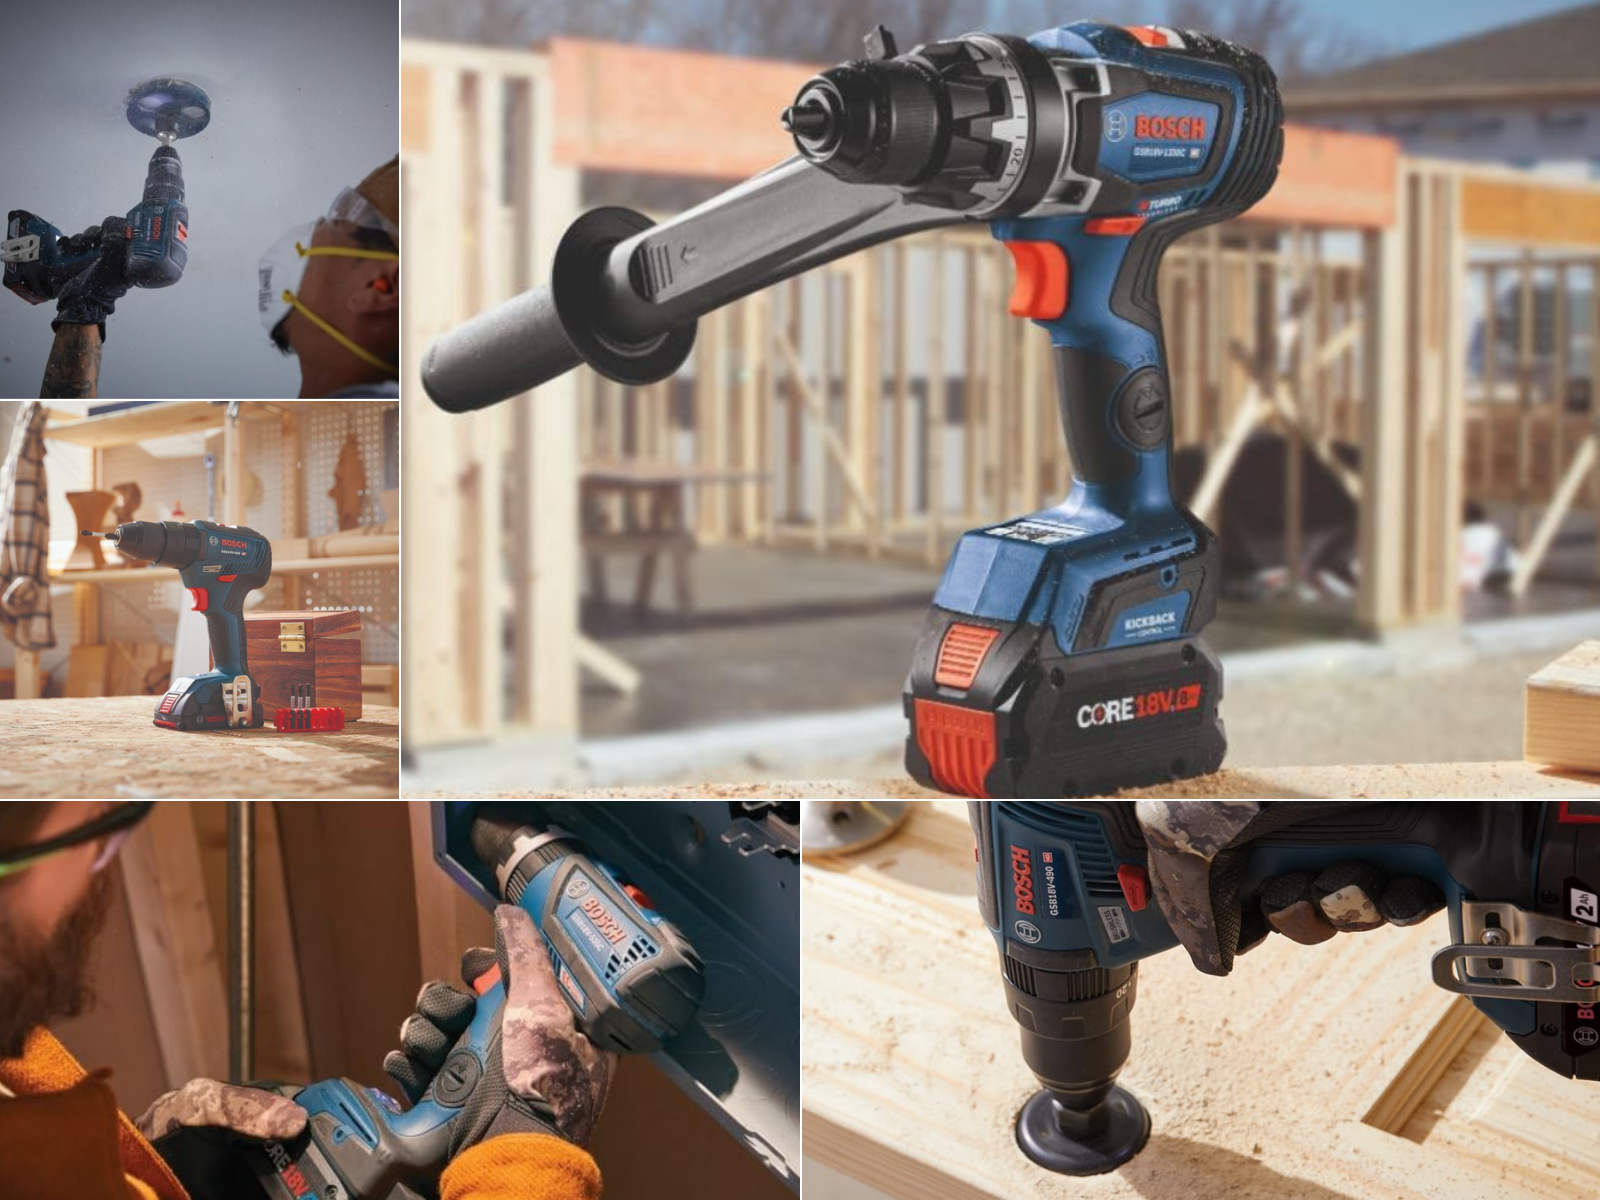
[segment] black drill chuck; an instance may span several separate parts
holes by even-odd
[[[115,530],[103,535],[126,557],[182,570],[195,562],[202,554],[201,531],[190,522],[170,521],[159,522],[135,521],[119,525]]]
[[[150,161],[142,199],[146,204],[180,202],[184,201],[184,184],[181,162],[176,151],[170,145],[160,145],[153,154]]]

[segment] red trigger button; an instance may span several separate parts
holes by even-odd
[[[209,592],[203,588],[189,588],[194,611],[203,613],[207,611]]]
[[[1145,870],[1137,865],[1124,863],[1117,868],[1117,877],[1129,906],[1132,911],[1141,911],[1146,907],[1148,900],[1148,882]]]
[[[1053,320],[1063,316],[1068,304],[1069,270],[1067,257],[1061,247],[1051,242],[1027,241],[1006,241],[1005,245],[1014,260],[1017,272],[1015,285],[1010,299],[1009,310],[1012,315],[1041,320]]]

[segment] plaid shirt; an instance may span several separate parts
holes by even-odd
[[[55,646],[47,568],[49,524],[43,431],[48,417],[43,405],[34,400],[22,406],[14,426],[9,453],[0,471],[0,566],[0,632],[22,650],[42,650]]]

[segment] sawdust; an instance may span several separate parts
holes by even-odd
[[[179,734],[152,725],[152,697],[132,697],[0,701],[0,797],[98,798],[108,796],[151,798],[394,798],[399,792],[399,710],[365,705],[363,718],[340,732],[323,735],[284,735],[271,728]]]
[[[1600,777],[1515,762],[1237,768],[1227,768],[1210,775],[1116,793],[1114,798],[1218,799],[1489,799],[1516,796],[1526,798],[1600,798]],[[904,777],[850,780],[776,781],[757,783],[708,783],[695,786],[610,788],[561,792],[510,792],[481,795],[486,799],[543,797],[569,799],[703,798],[712,799],[938,799],[940,794],[922,789]],[[408,799],[451,798],[456,793],[407,791]]]

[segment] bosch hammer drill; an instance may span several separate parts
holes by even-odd
[[[243,607],[247,594],[264,586],[272,574],[270,541],[252,529],[201,521],[128,522],[103,535],[126,557],[177,569],[195,610],[206,615],[213,667],[203,674],[175,680],[156,708],[154,725],[177,730],[261,727],[265,721],[256,683],[249,674]]]
[[[907,770],[922,784],[969,796],[1067,796],[1211,772],[1224,758],[1220,665],[1198,636],[1214,612],[1221,568],[1215,535],[1172,498],[1168,477],[1173,415],[1155,279],[1164,250],[1181,234],[1238,215],[1268,192],[1282,156],[1281,106],[1272,70],[1254,53],[1204,33],[1082,22],[1024,38],[978,33],[899,52],[881,26],[867,39],[870,58],[832,68],[806,83],[783,116],[799,155],[662,225],[622,207],[592,210],[568,229],[555,254],[551,284],[481,315],[437,342],[425,357],[422,382],[439,405],[458,412],[502,400],[584,363],[616,381],[639,385],[669,376],[689,355],[700,314],[849,252],[923,230],[983,220],[1009,249],[1018,271],[1009,309],[1049,332],[1075,484],[1061,504],[964,535],[945,569],[905,684]]]
[[[67,236],[44,219],[24,209],[10,210],[0,250],[4,286],[33,305],[58,298],[64,285],[106,252],[105,238],[119,236],[126,242],[126,276],[131,287],[162,288],[178,283],[186,268],[189,213],[185,201],[182,164],[172,142],[202,131],[210,120],[210,101],[202,89],[185,81],[163,77],[140,84],[127,96],[127,114],[131,125],[161,142],[150,159],[141,202],[127,213],[125,227],[109,233],[103,226],[92,226],[82,234]]]
[[[1215,859],[1209,884],[1219,938],[1230,957],[1248,915],[1283,904],[1274,881],[1350,863],[1369,863],[1390,876],[1426,880],[1446,899],[1452,942],[1433,957],[1433,982],[1468,997],[1527,1054],[1563,1076],[1600,1081],[1600,805],[1573,802],[1441,803],[1279,803],[1257,837]],[[1023,1058],[1043,1086],[1017,1117],[1017,1143],[1031,1159],[1054,1170],[1079,1175],[1107,1172],[1139,1152],[1150,1133],[1150,1119],[1137,1099],[1115,1082],[1131,1048],[1130,1015],[1137,995],[1138,961],[1175,946],[1178,941],[1149,890],[1145,843],[1131,803],[969,802],[976,842],[979,908],[998,945],[1008,1007],[1021,1027]]]
[[[449,1153],[452,1126],[487,1088],[504,1088],[499,1048],[506,986],[496,970],[475,982],[479,995],[471,1025],[457,1040],[421,1101],[404,1112],[389,1094],[344,1078],[275,1089],[308,1110],[307,1130],[289,1143],[218,1145],[184,1130],[155,1144],[199,1200],[418,1200],[434,1196]],[[592,856],[576,837],[560,829],[537,830],[490,815],[478,816],[472,830],[473,850],[493,869],[501,898],[526,910],[543,937],[558,984],[580,1031],[604,1051],[649,1054],[690,1026],[706,987],[701,959],[676,927],[655,912],[646,896]]]

